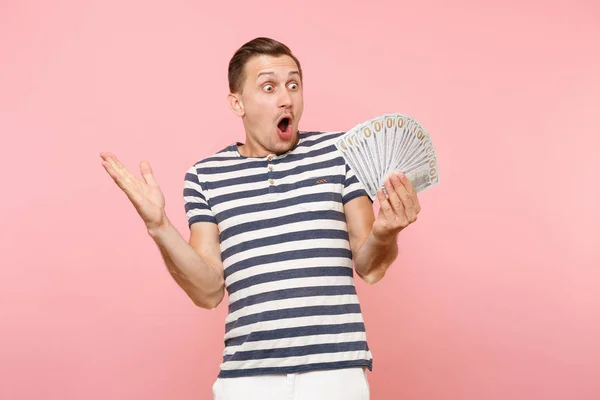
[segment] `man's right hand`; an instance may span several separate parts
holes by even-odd
[[[141,161],[140,168],[143,180],[135,176],[123,166],[120,162],[112,153],[100,153],[103,166],[118,186],[122,189],[146,224],[149,235],[154,239],[160,250],[162,256],[169,271],[175,280],[197,306],[208,309],[216,308],[224,296],[224,276],[220,250],[219,235],[218,229],[216,224],[205,222],[199,222],[192,225],[189,243],[186,242],[166,217],[164,196],[153,175],[151,167],[147,161]]]
[[[165,200],[162,192],[153,175],[151,167],[147,161],[140,162],[140,170],[143,180],[140,179],[127,170],[119,160],[111,153],[102,152],[100,155],[102,159],[102,165],[114,181],[123,191],[127,196],[141,217],[149,230],[159,228],[166,222],[165,207]]]

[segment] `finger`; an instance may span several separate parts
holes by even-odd
[[[383,212],[383,214],[387,221],[388,221],[392,222],[396,220],[396,217],[394,212],[385,194],[382,189],[378,189],[377,192],[377,197],[379,201],[380,205],[380,212]]]
[[[404,207],[401,199],[398,195],[395,188],[391,183],[390,179],[385,179],[384,185],[388,194],[388,200],[391,205],[393,210],[397,217],[404,218]]]
[[[406,190],[411,201],[414,212],[417,214],[420,212],[421,208],[417,193],[415,188],[411,181],[404,174],[398,173],[399,178]]]
[[[113,174],[116,179],[120,178],[123,174],[123,167],[113,154],[109,153],[101,153],[101,156],[105,163],[110,166],[110,167],[113,172]]]
[[[117,160],[115,156],[109,153],[101,153],[103,160],[102,164],[118,186],[133,200],[134,194],[138,189],[139,185],[137,185],[136,178]]]
[[[108,161],[103,160],[101,164],[114,181],[118,184],[119,183],[118,181],[119,175]]]
[[[397,224],[395,227],[405,228],[408,225],[409,221],[410,204],[406,204],[406,200],[402,198],[402,188],[399,189],[402,185],[397,177],[393,173],[388,180],[390,187],[388,190],[388,196],[394,207],[394,211],[396,216]]]
[[[402,200],[405,206],[405,214],[408,222],[411,223],[416,221],[418,212],[414,202],[411,193],[411,189],[414,194],[414,189],[409,179],[402,173],[394,174],[398,185],[397,191],[402,193]]]
[[[103,153],[103,159],[109,163],[112,167],[115,172],[124,180],[128,179],[132,182],[135,182],[135,178],[124,165],[120,162],[116,156],[111,153]]]
[[[144,160],[140,164],[140,171],[146,183],[150,186],[158,186],[151,167],[149,163],[149,162]]]
[[[122,188],[123,183],[121,177],[121,175],[117,170],[114,164],[110,162],[108,158],[103,158],[102,165],[117,185]]]
[[[118,186],[120,187],[125,194],[130,200],[137,209],[139,203],[140,205],[141,199],[139,194],[134,190],[122,179],[120,174],[116,172],[110,163],[106,161],[103,161],[102,164],[105,169]]]
[[[392,173],[390,179],[393,185],[395,192],[401,200],[403,204],[405,209],[412,208],[413,204],[408,191],[404,185],[403,180],[402,182],[401,176],[404,177],[403,173]]]
[[[126,182],[123,178],[121,174],[115,170],[113,164],[107,161],[103,161],[102,164],[105,169],[109,174],[113,180],[122,190],[126,192],[130,192],[131,191],[128,184]]]

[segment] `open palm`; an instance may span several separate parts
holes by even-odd
[[[165,201],[163,194],[153,175],[151,167],[147,161],[140,162],[140,171],[144,180],[137,177],[124,167],[122,163],[118,160],[116,156],[110,153],[100,153],[102,160],[102,165],[118,186],[122,189],[146,224],[148,228],[160,225],[164,215]]]

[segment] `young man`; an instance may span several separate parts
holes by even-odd
[[[143,180],[136,178],[110,153],[102,153],[103,166],[128,197],[144,221],[148,232],[158,246],[171,275],[198,307],[214,310],[228,292],[228,311],[223,359],[213,392],[216,399],[346,399],[369,399],[366,369],[372,369],[372,358],[367,342],[364,323],[353,280],[354,272],[369,284],[377,283],[397,256],[397,234],[417,219],[420,208],[417,196],[409,180],[399,172],[390,176],[385,183],[387,195],[379,190],[380,213],[375,217],[370,198],[333,143],[344,132],[305,132],[298,129],[303,110],[302,70],[299,61],[283,43],[267,38],[257,38],[245,44],[234,54],[229,66],[229,106],[242,121],[246,134],[245,143],[236,142],[191,166],[185,176],[183,195],[190,232],[189,242],[185,241],[166,216],[164,198],[147,161],[140,164]]]

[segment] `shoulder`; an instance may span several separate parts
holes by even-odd
[[[226,147],[195,162],[189,165],[185,173],[184,181],[188,184],[190,182],[195,184],[206,190],[209,182],[217,180],[226,169],[235,169],[237,164],[242,161],[234,143]]]
[[[191,164],[188,169],[188,172],[195,171],[198,173],[204,168],[214,166],[225,161],[235,161],[240,159],[237,152],[235,144],[231,144],[226,147],[216,152],[198,160]]]
[[[334,141],[344,135],[346,131],[325,131],[319,130],[317,131],[299,131],[300,138],[305,142],[318,141],[325,141],[332,140]]]
[[[308,151],[326,149],[326,148],[333,152],[337,151],[335,144],[346,133],[343,131],[300,131],[299,134],[301,141],[299,147],[305,149],[304,151]]]

